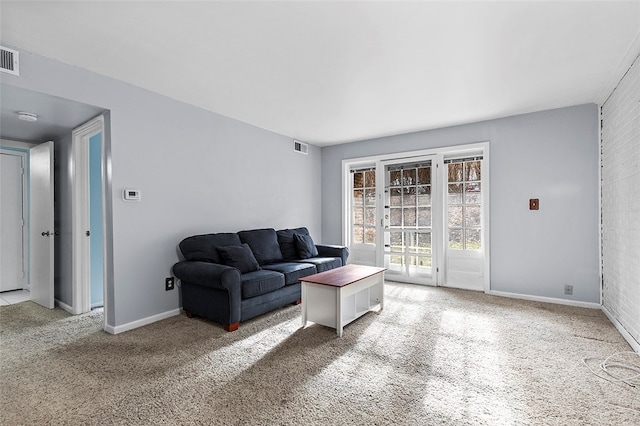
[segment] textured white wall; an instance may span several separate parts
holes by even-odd
[[[602,134],[601,138],[602,186],[602,250],[603,272],[603,305],[631,336],[640,345],[640,58],[638,58],[602,107]]]

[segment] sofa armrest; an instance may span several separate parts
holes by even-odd
[[[347,264],[347,260],[349,255],[349,251],[347,247],[343,246],[335,245],[331,245],[315,244],[318,251],[318,256],[323,257],[340,257],[342,261],[343,266]]]
[[[173,267],[173,274],[182,281],[203,286],[222,290],[226,290],[232,293],[240,294],[241,284],[241,279],[239,270],[235,268],[224,265],[200,261],[182,261],[177,263]]]

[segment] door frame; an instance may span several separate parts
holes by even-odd
[[[23,247],[22,254],[22,269],[23,275],[21,288],[30,291],[29,272],[29,199],[29,181],[28,177],[29,171],[29,152],[28,148],[20,148],[5,146],[0,142],[0,153],[7,155],[11,155],[20,156],[22,163],[22,205],[21,205],[23,221],[22,236]]]
[[[86,234],[90,224],[89,197],[89,138],[99,133],[102,133],[101,156],[101,171],[100,169],[102,196],[102,224],[103,242],[102,247],[103,257],[103,304],[104,308],[103,325],[107,324],[108,299],[107,284],[107,261],[106,206],[107,184],[105,140],[105,117],[101,115],[76,128],[72,132],[72,265],[72,314],[79,314],[91,311],[90,248],[90,242]]]
[[[484,158],[483,167],[483,178],[484,182],[482,200],[483,205],[482,236],[484,255],[483,266],[484,270],[483,281],[484,292],[490,292],[490,199],[489,195],[490,181],[489,141],[468,144],[439,147],[415,151],[402,152],[346,159],[342,159],[342,244],[349,247],[351,220],[349,181],[351,168],[374,164],[378,165],[376,188],[384,188],[383,174],[380,173],[382,162],[390,160],[409,161],[416,157],[436,156],[436,178],[439,183],[438,187],[445,181],[442,160],[446,158],[470,155],[481,152]],[[433,280],[435,285],[446,285],[445,268],[445,238],[443,237],[440,242],[433,242],[433,249],[437,251],[438,263],[435,267],[436,271]],[[383,265],[383,257],[379,248],[384,242],[381,230],[381,223],[378,217],[376,243],[378,253],[376,257],[378,266]],[[433,226],[442,226],[443,233],[446,228],[444,221],[446,217],[444,213],[437,212],[433,218]],[[438,188],[436,193],[440,203],[444,203],[444,191]],[[382,204],[381,192],[378,192],[378,205]]]

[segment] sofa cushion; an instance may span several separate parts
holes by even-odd
[[[294,238],[298,251],[298,255],[299,259],[307,259],[318,255],[318,251],[310,235],[299,234],[295,233]]]
[[[241,245],[240,239],[236,233],[218,233],[216,234],[208,234],[191,236],[182,240],[179,245],[180,250],[186,260],[201,261],[217,263],[222,263],[221,259],[217,250],[218,246],[236,246]]]
[[[238,232],[241,241],[249,245],[256,259],[260,265],[276,262],[283,260],[283,257],[278,243],[276,231],[270,228],[266,229],[247,230]]]
[[[337,268],[343,266],[341,258],[337,257],[316,257],[298,261],[301,263],[309,263],[314,264],[318,273]]]
[[[300,262],[283,262],[263,266],[263,269],[266,269],[279,272],[283,274],[285,278],[285,285],[289,285],[298,282],[300,278],[315,274],[317,271],[313,264]]]
[[[217,249],[224,264],[238,269],[241,273],[245,273],[259,270],[260,267],[251,250],[247,244],[244,244],[236,246],[230,246],[218,247]]]
[[[277,230],[277,237],[284,260],[294,260],[299,259],[298,254],[298,250],[294,238],[294,234],[298,234],[309,235],[309,230],[305,227],[299,227],[301,228]]]
[[[241,288],[242,298],[245,299],[262,295],[276,290],[285,286],[285,279],[284,275],[275,271],[267,270],[260,270],[246,273],[241,275]]]

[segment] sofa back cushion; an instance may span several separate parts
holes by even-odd
[[[224,264],[238,269],[242,274],[259,270],[261,269],[249,246],[246,243],[238,246],[219,246],[217,249]]]
[[[247,230],[238,232],[241,242],[248,244],[256,259],[260,265],[263,265],[276,262],[283,260],[283,256],[278,243],[276,231],[270,227],[266,229]]]
[[[179,247],[185,259],[185,260],[202,261],[223,264],[216,247],[225,246],[240,246],[242,243],[236,233],[218,233],[216,234],[208,234],[191,236],[186,238],[180,242]]]
[[[295,242],[294,235],[296,234],[309,235],[309,230],[305,227],[299,227],[301,228],[277,230],[277,237],[278,241],[283,256],[285,260],[295,260],[299,259],[297,246]]]
[[[307,259],[318,256],[318,251],[310,235],[299,234],[297,232],[294,237],[298,251],[299,259]]]

